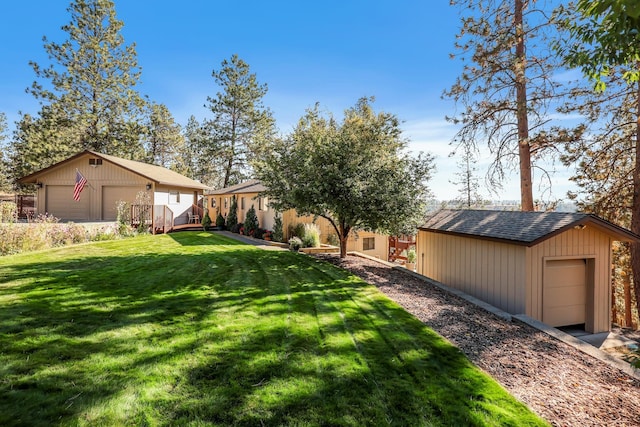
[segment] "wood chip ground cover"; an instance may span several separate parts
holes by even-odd
[[[394,270],[380,263],[352,256],[343,261],[333,255],[322,258],[354,273],[375,286],[426,324],[461,349],[475,365],[480,367],[503,385],[511,393],[548,421],[557,426],[640,426],[640,381],[545,334],[519,322],[509,322],[498,318],[470,303],[400,271]]]

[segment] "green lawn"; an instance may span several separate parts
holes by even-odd
[[[340,269],[297,253],[264,251],[209,233],[187,232],[95,243],[0,258],[0,425],[162,425],[458,425],[542,425],[546,424],[470,363],[464,355],[368,284]]]

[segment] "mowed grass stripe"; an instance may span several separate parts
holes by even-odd
[[[211,233],[187,232],[163,236],[144,236],[129,240],[104,242],[0,258],[0,425],[524,425],[545,424],[474,366],[457,350],[372,287],[333,266],[296,253],[263,251]]]

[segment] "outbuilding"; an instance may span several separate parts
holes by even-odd
[[[169,221],[168,227],[188,223],[191,218],[199,216],[201,209],[198,205],[207,186],[171,170],[158,166],[86,150],[60,162],[21,178],[18,182],[36,184],[37,196],[36,214],[48,213],[63,220],[72,221],[115,221],[117,215],[116,204],[119,200],[134,205],[139,193],[147,193],[149,205],[153,207],[152,223]],[[81,191],[75,194],[81,179],[87,180],[81,185]]]
[[[418,273],[474,296],[512,314],[523,314],[554,327],[584,325],[584,330],[593,333],[609,331],[611,326],[611,298],[612,260],[611,249],[613,241],[640,241],[640,236],[591,214],[578,213],[469,210],[440,210],[429,217],[419,229],[417,239]]]

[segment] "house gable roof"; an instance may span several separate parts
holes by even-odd
[[[207,192],[208,195],[238,194],[249,193],[259,193],[265,191],[266,188],[259,180],[253,179],[232,186],[220,189]]]
[[[60,167],[85,155],[90,155],[102,159],[143,177],[157,184],[194,189],[208,189],[209,187],[197,181],[163,167],[117,157],[95,152],[90,150],[86,150],[67,159],[41,170],[21,178],[18,182],[25,183],[35,183],[40,176],[56,168]]]
[[[620,241],[640,241],[640,237],[621,227],[617,226],[594,215],[582,213],[549,212],[496,211],[486,210],[440,210],[427,218],[425,224],[418,228],[421,230],[504,242],[528,246],[532,246],[572,228],[590,225],[610,235]]]

